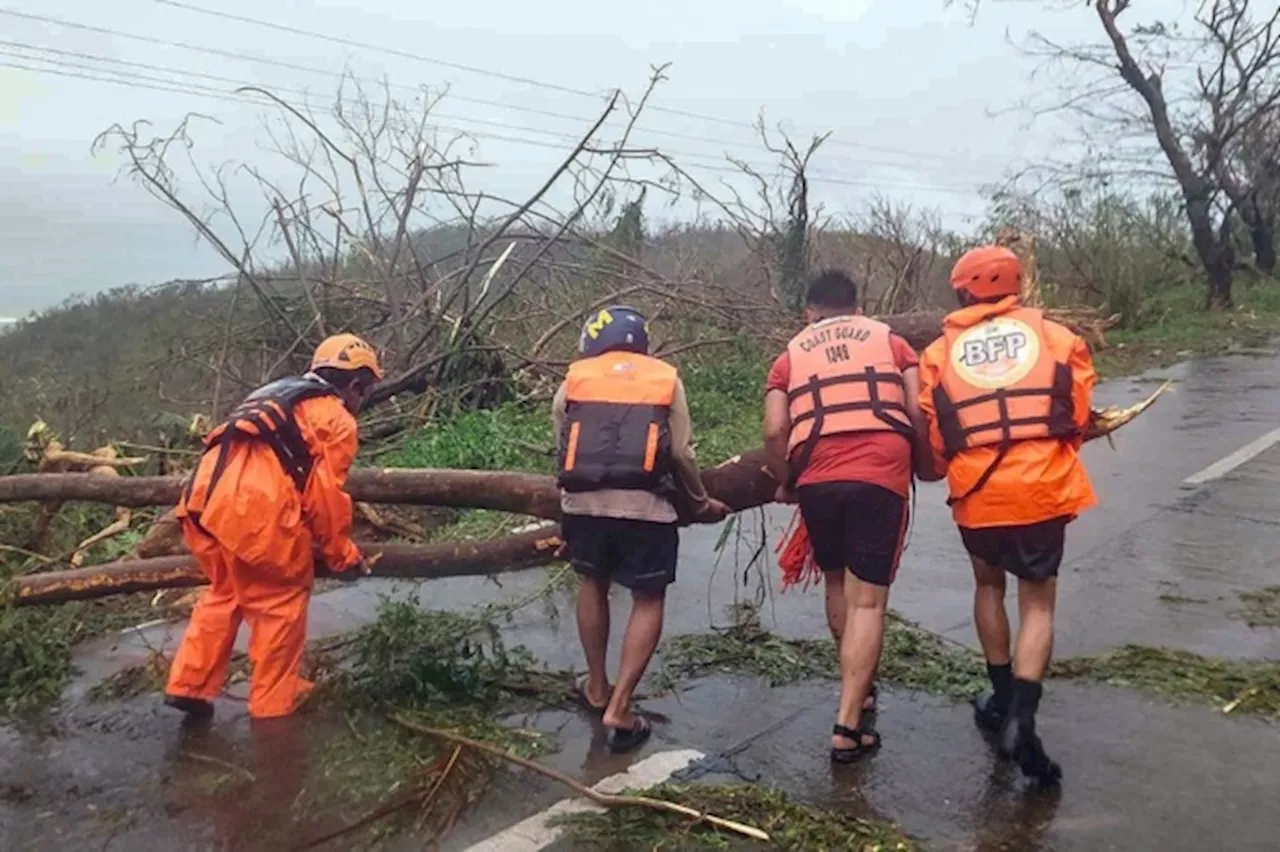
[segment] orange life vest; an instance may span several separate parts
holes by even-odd
[[[788,396],[791,428],[788,443],[793,480],[800,476],[819,437],[841,433],[894,431],[913,439],[914,431],[905,406],[905,386],[890,343],[891,329],[885,324],[862,315],[833,317],[810,325],[787,344],[790,373]]]
[[[582,359],[571,364],[566,381],[566,411],[559,443],[559,486],[567,491],[577,492],[611,489],[642,490],[669,496],[675,492],[671,458],[670,413],[678,382],[677,369],[656,358],[631,352],[608,352],[603,355]]]
[[[305,399],[337,395],[336,388],[324,381],[311,375],[277,380],[254,391],[221,423],[206,436],[203,447],[206,453],[217,449],[219,453],[205,496],[212,494],[222,474],[230,446],[237,441],[259,441],[272,450],[285,474],[289,476],[299,492],[304,491],[314,465],[314,458],[294,418],[294,407]],[[184,502],[189,500],[195,476],[187,485]],[[202,507],[188,507],[188,511],[197,518]]]
[[[1007,311],[987,315],[982,321],[967,327],[944,325],[946,361],[933,397],[945,456],[949,459],[971,447],[1000,445],[1000,454],[967,494],[953,498],[950,502],[962,499],[985,485],[1011,444],[1022,440],[1052,438],[1067,439],[1075,436],[1071,367],[1057,361],[1045,343],[1043,312],[1031,308],[1015,307]]]

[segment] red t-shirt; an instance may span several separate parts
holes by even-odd
[[[821,438],[815,446],[807,466],[798,479],[798,485],[838,481],[866,482],[887,488],[905,497],[909,494],[912,474],[912,445],[898,433],[881,432],[830,435]],[[790,376],[790,358],[785,350],[773,363],[766,381],[766,391],[777,390],[788,391]],[[890,334],[890,343],[898,370],[905,370],[919,365],[918,356],[908,343],[898,335]]]

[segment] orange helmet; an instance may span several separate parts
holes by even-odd
[[[383,376],[376,353],[370,345],[360,338],[352,334],[339,334],[327,338],[316,348],[311,364],[311,369],[327,368],[352,371],[367,367],[379,381]]]
[[[953,268],[950,278],[952,289],[967,291],[973,298],[981,300],[1020,294],[1023,280],[1023,265],[1018,256],[1008,248],[997,246],[983,246],[970,250],[960,257]]]

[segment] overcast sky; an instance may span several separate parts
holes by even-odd
[[[1085,5],[1053,13],[1035,2],[988,2],[975,24],[940,0],[663,0],[613,4],[582,0],[471,0],[446,3],[394,0],[185,0],[193,5],[369,44],[370,48],[346,45],[145,0],[0,0],[0,123],[0,317],[47,307],[69,296],[123,284],[215,276],[227,270],[176,215],[124,179],[115,180],[120,160],[110,152],[91,156],[91,139],[112,123],[145,119],[166,130],[194,110],[218,119],[195,128],[196,157],[204,162],[257,161],[264,109],[190,92],[155,91],[143,85],[188,89],[195,84],[229,92],[235,81],[329,95],[336,80],[270,62],[387,79],[402,87],[449,85],[455,97],[439,106],[449,125],[474,131],[486,168],[482,188],[514,197],[540,184],[601,106],[598,94],[616,86],[638,94],[653,63],[672,63],[654,104],[729,121],[708,121],[657,111],[644,117],[637,141],[685,154],[691,167],[711,165],[728,150],[761,163],[768,158],[741,146],[755,141],[747,127],[761,109],[799,134],[831,130],[835,135],[814,161],[815,195],[830,211],[854,211],[874,191],[939,210],[956,226],[982,213],[978,187],[999,178],[1007,168],[1051,152],[1063,130],[1006,110],[1028,94],[1033,63],[1008,44],[1006,34],[1039,29],[1065,41],[1096,37],[1097,20]],[[236,59],[144,40],[173,42],[244,55]],[[1152,0],[1150,7],[1185,8],[1180,0]],[[124,85],[66,75],[112,76]],[[439,63],[471,65],[497,74],[477,73]],[[670,139],[651,131],[677,132],[697,139]],[[20,17],[54,17],[75,27]],[[704,178],[714,184],[724,173],[707,170]],[[550,86],[516,82],[509,77],[529,78]]]

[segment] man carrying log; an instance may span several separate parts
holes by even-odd
[[[666,588],[675,580],[678,546],[676,501],[686,502],[695,521],[717,523],[730,512],[726,504],[707,496],[691,447],[692,429],[684,387],[674,367],[650,355],[646,318],[630,307],[613,305],[588,318],[580,337],[581,358],[573,363],[553,402],[553,421],[559,440],[559,483],[563,513],[562,528],[570,561],[582,580],[577,602],[577,621],[588,673],[578,685],[579,700],[611,729],[609,748],[614,753],[632,751],[650,735],[649,723],[630,708],[632,696],[656,648],[663,626]],[[609,628],[609,590],[613,581],[631,590],[632,608],[624,638],[616,686],[610,689],[606,669]]]
[[[922,444],[923,424],[916,402],[918,393],[917,356],[908,343],[883,323],[860,314],[856,284],[846,273],[832,270],[817,275],[807,289],[805,311],[808,326],[794,338],[772,366],[766,383],[764,434],[769,466],[780,485],[777,497],[782,502],[797,502],[814,558],[824,577],[828,625],[840,653],[842,687],[831,743],[831,760],[851,763],[878,747],[881,737],[861,720],[875,709],[874,677],[880,658],[889,590],[898,566],[908,522],[908,500],[916,448]],[[846,571],[854,577],[847,585]]]
[[[1045,785],[1059,782],[1062,770],[1047,755],[1035,728],[1035,718],[1052,649],[1057,575],[1063,556],[1066,525],[1097,502],[1078,451],[1090,424],[1090,404],[1095,375],[1088,347],[1078,335],[1020,303],[1023,264],[1011,250],[995,246],[975,248],[958,259],[950,278],[962,307],[945,318],[942,337],[929,346],[921,358],[919,403],[927,418],[935,475],[947,477],[950,507],[972,562],[976,583],[974,616],[994,692],[974,700],[977,725],[999,737],[1000,752],[1018,763],[1023,773]],[[1019,632],[1011,663],[1009,622],[1005,608],[1006,572],[1018,578]]]
[[[306,698],[313,685],[299,673],[306,635],[306,616],[313,581],[315,552],[333,571],[369,573],[359,550],[350,537],[353,504],[343,488],[358,447],[355,415],[381,373],[376,355],[367,342],[345,333],[324,340],[314,353],[310,372],[301,377],[281,379],[255,391],[206,437],[203,455],[176,508],[185,541],[212,585],[197,603],[169,674],[164,702],[194,717],[207,718],[213,713],[212,699],[221,691],[241,619],[249,622],[252,671],[248,708],[252,718],[289,716]]]

